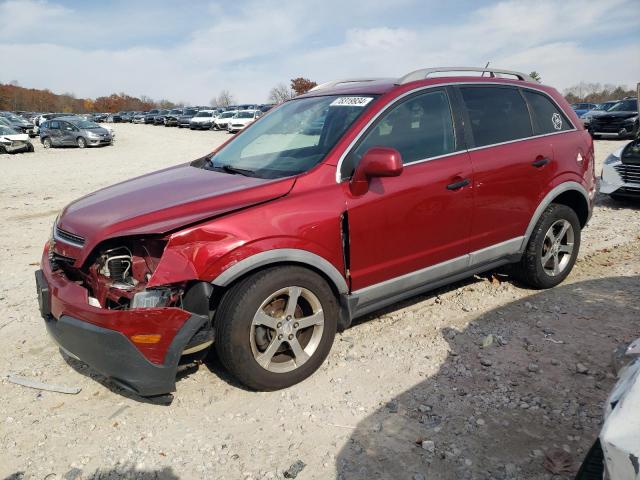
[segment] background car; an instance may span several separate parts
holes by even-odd
[[[582,116],[581,114],[580,118],[587,129],[590,123],[590,122],[593,117],[601,115],[606,112],[610,108],[620,101],[618,100],[609,101],[597,104],[595,108],[586,112]]]
[[[147,124],[153,124],[155,120],[156,115],[158,115],[160,111],[159,109],[153,109],[148,111],[144,118],[144,123]]]
[[[155,115],[153,123],[155,125],[163,125],[164,123],[164,119],[167,114],[169,114],[170,110],[166,109],[162,109]]]
[[[244,110],[238,111],[236,115],[233,116],[228,124],[227,129],[229,133],[234,133],[239,131],[245,128],[254,121],[261,116],[263,112],[260,110],[254,109],[252,110]]]
[[[200,130],[204,129],[207,130],[211,128],[215,119],[215,110],[199,110],[191,119],[188,127],[192,130]]]
[[[627,98],[615,104],[602,114],[591,118],[589,126],[590,133],[596,138],[601,135],[608,136],[614,136],[620,138],[635,138],[639,130],[638,103],[636,98]]]
[[[601,175],[599,189],[601,193],[606,194],[617,200],[623,200],[631,197],[640,198],[640,139],[636,139],[613,153],[604,161],[603,168]]]
[[[72,117],[63,117],[42,123],[40,130],[40,138],[43,145],[46,148],[61,146],[76,146],[80,148],[84,148],[88,146],[110,145],[113,141],[113,137],[110,131],[93,122]]]
[[[196,108],[187,108],[183,110],[183,114],[178,117],[178,128],[189,128],[191,119],[200,111]]]
[[[108,123],[122,123],[122,118],[120,114],[118,113],[112,113],[108,115],[105,121]]]
[[[27,134],[19,132],[5,125],[0,125],[0,153],[15,153],[24,151],[33,152],[34,150],[33,144],[31,143]]]
[[[638,463],[640,456],[640,338],[630,344],[625,353],[625,357],[629,360],[622,367],[618,373],[618,380],[604,405],[604,423],[598,439],[588,453],[574,480],[608,479],[613,480],[632,480],[640,478]]]
[[[178,118],[183,115],[184,109],[177,108],[175,109],[171,109],[164,117],[164,123],[165,127],[178,126]]]
[[[590,110],[594,109],[597,105],[594,103],[587,102],[584,102],[580,103],[576,103],[571,105],[572,108],[578,116],[579,117],[584,114]]]
[[[34,130],[34,125],[23,118],[11,112],[3,111],[0,112],[0,116],[4,117],[11,125],[12,128],[20,133],[24,133],[33,138],[37,135]]]
[[[231,119],[238,111],[233,110],[229,110],[231,111],[226,111],[222,113],[217,117],[214,120],[212,128],[216,130],[226,130],[228,124]]]
[[[137,124],[141,124],[145,123],[145,118],[148,113],[149,112],[136,112],[133,117],[132,122],[133,123]]]

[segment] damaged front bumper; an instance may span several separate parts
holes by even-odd
[[[110,310],[89,305],[88,290],[66,278],[63,272],[52,271],[46,252],[42,259],[42,269],[36,272],[36,283],[40,309],[48,332],[64,351],[85,362],[120,386],[141,396],[151,396],[169,393],[175,390],[175,378],[180,358],[192,337],[208,322],[208,317],[191,313],[178,308],[147,308],[124,310]],[[147,343],[150,336],[156,341]],[[139,343],[135,343],[138,338],[144,339]]]

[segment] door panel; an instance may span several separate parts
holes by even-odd
[[[360,196],[352,196],[347,183],[343,183],[347,202],[350,242],[350,271],[353,291],[404,275],[467,254],[473,208],[472,171],[468,153],[463,151],[457,140],[447,91],[440,89],[432,89],[412,95],[390,107],[366,133],[356,147],[344,160],[342,177],[349,177],[364,154],[371,148],[380,146],[394,148],[401,154],[404,165],[403,173],[398,177],[370,179],[369,191]]]
[[[524,235],[530,219],[538,204],[543,181],[555,167],[553,160],[553,152],[548,141],[544,138],[523,140],[508,144],[471,151],[470,156],[474,172],[475,211],[470,241],[470,250],[474,251]],[[537,161],[541,163],[546,160],[549,162],[538,167],[532,164]]]
[[[361,197],[349,198],[347,202],[349,217],[350,249],[352,289],[356,290],[454,258],[469,253],[468,240],[472,218],[473,200],[471,188],[465,187],[455,190],[448,190],[447,186],[460,178],[471,178],[472,174],[470,162],[466,151],[452,156],[407,166],[399,177],[371,179],[369,191]],[[345,182],[344,187],[348,196],[348,186]]]

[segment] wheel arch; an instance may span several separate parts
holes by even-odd
[[[543,213],[549,205],[553,203],[560,204],[567,206],[575,211],[580,222],[581,228],[585,226],[589,219],[591,214],[589,198],[587,191],[580,183],[570,181],[559,184],[547,193],[536,209],[532,217],[526,230],[520,251],[523,252],[535,227]]]
[[[339,294],[347,294],[349,290],[345,279],[335,266],[321,256],[305,250],[289,248],[282,248],[265,251],[245,258],[219,274],[211,283],[215,286],[226,287],[249,274],[254,273],[265,268],[280,265],[297,265],[305,267],[318,273],[327,280],[330,286]]]

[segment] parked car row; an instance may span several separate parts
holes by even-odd
[[[146,112],[120,112],[114,115],[114,122],[129,122],[137,124],[144,124],[169,127],[188,128],[192,130],[226,130],[232,133],[240,131],[274,106],[273,104],[243,104],[222,108],[188,107],[169,109],[153,109]]]
[[[609,101],[598,104],[588,103],[581,103],[573,104],[572,107],[594,138],[605,137],[628,138],[635,138],[640,130],[639,124],[638,101],[636,97],[628,97],[621,100]]]

